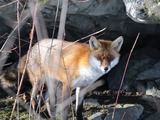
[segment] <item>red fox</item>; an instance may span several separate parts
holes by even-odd
[[[33,87],[35,83],[35,81],[39,84],[39,88],[41,86],[43,77],[46,76],[49,78],[52,78],[62,82],[62,97],[63,97],[67,94],[67,90],[68,86],[71,90],[73,90],[77,88],[77,91],[81,89],[78,88],[83,88],[94,83],[98,78],[107,73],[116,65],[118,64],[120,56],[119,52],[123,43],[123,37],[121,36],[114,40],[115,41],[105,40],[98,40],[93,36],[91,36],[89,40],[89,44],[81,43],[75,43],[64,41],[62,47],[61,56],[59,60],[58,59],[59,63],[58,69],[56,75],[52,74],[54,73],[54,68],[52,68],[53,64],[54,56],[55,52],[58,48],[59,44],[58,40],[54,39],[45,39],[40,41],[33,46],[30,53],[28,63],[27,62],[26,74],[28,74],[29,79]],[[18,65],[18,69],[21,69],[24,67],[24,61],[23,64],[20,62],[25,60],[21,60]],[[39,91],[38,87],[35,92],[34,97]],[[80,103],[76,103],[77,107]],[[83,98],[79,101],[81,102]],[[50,91],[50,88],[47,90]],[[22,58],[23,59],[26,57]]]

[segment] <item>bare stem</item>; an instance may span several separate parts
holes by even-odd
[[[26,59],[24,67],[22,74],[22,77],[21,77],[17,92],[13,107],[12,112],[10,118],[10,120],[12,120],[13,115],[16,105],[17,101],[20,91],[24,77],[27,65],[29,58],[30,53],[32,45],[33,38],[34,28],[35,30],[34,23],[34,17],[33,19],[33,23],[30,35],[30,40],[29,49],[28,50]],[[34,12],[36,13],[37,11],[37,5]]]
[[[114,109],[112,116],[112,120],[114,120],[114,116],[115,114],[116,108],[118,101],[120,93],[122,86],[126,73],[128,66],[131,56],[136,44],[140,34],[139,32],[134,43],[131,50],[130,51],[127,61],[125,67],[121,81],[119,89],[117,95]]]
[[[60,23],[59,27],[58,36],[57,38],[62,40],[64,38],[65,26],[67,13],[68,5],[68,0],[63,0],[62,7],[62,9],[60,19]]]

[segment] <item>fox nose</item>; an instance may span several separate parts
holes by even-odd
[[[108,69],[108,67],[105,67],[104,70],[107,71]]]

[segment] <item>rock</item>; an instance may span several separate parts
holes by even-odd
[[[99,0],[92,1],[88,0],[89,1],[80,2],[75,0],[71,0],[69,1],[68,10],[68,14],[76,14],[89,15],[93,16],[112,15],[117,16],[117,15],[119,16],[123,13],[119,12],[122,11],[122,5],[124,8],[123,2],[118,0],[111,0],[113,1],[106,0],[97,1]],[[56,7],[57,5],[57,1],[48,0],[45,5],[45,7],[53,6]],[[60,7],[61,9],[62,1],[62,0],[60,0]]]
[[[160,113],[158,112],[155,113],[151,115],[147,118],[144,120],[159,120],[160,118]]]
[[[160,98],[160,90],[156,88],[158,87],[153,83],[155,82],[147,82],[146,95],[150,95],[151,96]]]
[[[158,79],[154,80],[155,83],[158,89],[160,89],[160,79]]]
[[[154,110],[153,111],[152,109],[152,113],[154,113],[154,111],[155,110],[160,113],[160,105],[159,107],[160,103],[160,98],[156,97],[148,96],[144,95],[146,96],[142,96],[142,100],[145,100],[148,105],[154,109]]]
[[[155,97],[160,97],[160,71],[160,63],[159,61],[160,57],[159,55],[160,51],[156,49],[150,48],[142,48],[144,49],[135,50],[133,53],[129,63],[123,84],[122,89],[125,90],[135,90],[139,92],[139,94],[149,95]],[[116,68],[111,71],[107,78],[109,85],[109,89],[118,89],[122,78],[123,72],[126,63],[127,57],[128,59],[128,54],[126,54],[120,61]]]
[[[121,120],[119,119],[128,120],[137,120],[142,113],[144,108],[142,105],[138,104],[126,104],[122,106],[120,104],[117,108],[116,106],[116,111],[114,116],[114,120]],[[112,119],[113,109],[114,108],[112,108],[109,113],[105,118],[104,120],[110,120]]]
[[[124,90],[135,90],[139,92],[139,94],[148,95],[160,98],[160,72],[159,74],[160,68],[160,63],[159,61],[160,57],[158,53],[160,52],[159,50],[151,48],[146,48],[144,49],[136,50],[134,51],[130,60],[129,64],[125,77],[122,88]],[[128,55],[125,55],[120,61],[120,62],[115,70],[111,71],[111,72],[108,77],[109,87],[109,89],[118,89],[122,78],[124,67],[125,66]]]
[[[160,85],[160,72],[159,74],[160,68],[160,62],[155,63],[152,67],[151,67],[145,70],[138,74],[136,80],[138,80],[140,82],[144,83],[144,84],[147,83],[145,86],[146,86],[145,89],[145,93],[146,95],[150,95],[154,97],[160,97],[160,89],[159,91]],[[139,86],[140,89],[140,87],[143,88],[143,85],[141,86]]]
[[[102,113],[100,112],[98,112],[92,115],[93,116],[88,117],[88,120],[102,120]]]
[[[139,83],[137,83],[137,76],[138,76],[145,71],[149,69],[153,69],[151,68],[156,64],[158,59],[160,59],[160,57],[158,53],[160,52],[158,49],[150,48],[142,48],[144,49],[135,50],[133,53],[129,63],[125,77],[122,88],[124,90],[137,90],[137,85],[139,85]],[[128,54],[125,54],[120,60],[119,64],[112,70],[111,71],[108,76],[107,80],[109,85],[109,89],[118,89],[120,84],[126,63],[128,56]],[[152,79],[151,77],[150,80]]]
[[[153,80],[160,79],[160,72],[159,74],[160,68],[160,62],[156,63],[155,65],[152,65],[154,66],[149,69],[147,69],[141,73],[137,76],[136,80],[148,80],[152,79]]]
[[[99,35],[95,35],[100,37],[98,38],[109,39],[114,39],[121,35],[123,35],[125,39],[125,44],[124,46],[126,52],[130,45],[131,46],[138,32],[142,33],[141,36],[142,39],[140,39],[137,45],[141,43],[145,44],[152,45],[160,46],[160,41],[159,43],[160,35],[160,25],[151,25],[141,24],[137,23],[132,20],[126,15],[124,2],[121,0],[88,0],[81,2],[78,0],[69,0],[67,15],[65,31],[66,33],[66,40],[72,41],[83,37],[105,28],[107,29],[101,33],[104,33]],[[10,33],[10,32],[6,27],[6,26],[13,29],[11,26],[17,20],[17,4],[15,3],[10,5],[10,4],[5,7],[0,8],[0,17],[1,23],[0,34]],[[48,28],[49,37],[51,37],[53,32],[53,27],[55,24],[55,18],[57,7],[57,0],[47,0],[46,3],[40,5],[40,9],[43,14],[47,28]],[[30,26],[32,19],[26,26],[21,29],[21,30],[25,32],[21,32],[21,36],[29,37],[28,36],[29,31],[30,33]],[[62,0],[59,0],[60,3],[59,8],[58,18],[56,21],[56,29],[55,36],[56,38],[57,28],[58,30],[60,12],[61,10]],[[22,15],[27,16],[29,11],[30,11],[28,6],[26,6]],[[11,0],[6,0],[8,1],[2,1],[2,5],[4,5],[11,2]],[[24,3],[23,1],[20,6],[20,10],[22,10]],[[6,17],[12,21],[13,23],[6,21]],[[156,37],[152,37],[155,36],[156,34]],[[29,38],[24,38],[27,39]]]
[[[102,29],[106,27],[107,29],[102,33],[104,33],[102,37],[107,39],[109,38],[113,39],[120,35],[123,35],[128,38],[128,37],[131,39],[127,39],[128,44],[132,43],[138,32],[142,32],[144,36],[145,35],[149,36],[154,34],[158,35],[156,38],[158,39],[158,36],[159,36],[160,39],[160,34],[159,25],[147,25],[139,24],[131,20],[126,14],[125,10],[125,6],[122,0],[95,0],[93,1],[89,0],[81,2],[78,1],[80,0],[71,0],[69,1],[66,25],[66,38],[70,40],[74,40],[80,38],[97,31]],[[42,10],[45,17],[46,25],[52,27],[54,24],[54,20],[56,12],[57,1],[49,0],[47,0],[46,5],[45,3]],[[61,3],[62,0],[60,2],[60,9],[61,7]],[[145,44],[147,42],[145,39]],[[154,43],[152,39],[152,44]],[[145,38],[149,39],[149,37]],[[83,20],[83,25],[82,23]]]
[[[87,98],[89,99],[85,99],[84,104],[89,104],[91,106],[100,106],[100,104],[97,100],[92,98]]]
[[[160,1],[154,0],[123,0],[126,8],[126,12],[129,17],[133,20],[140,23],[149,23],[156,24],[158,23],[159,25],[160,21],[160,9],[159,4],[160,6]]]

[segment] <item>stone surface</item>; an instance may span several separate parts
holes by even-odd
[[[149,69],[144,70],[143,72],[138,75],[136,79],[139,80],[148,80],[152,79],[153,80],[160,79],[160,62],[158,62]]]
[[[129,17],[135,21],[141,23],[149,23],[156,24],[158,23],[159,25],[160,21],[160,6],[159,8],[160,4],[160,1],[158,0],[123,0],[125,4],[126,8],[126,12]]]
[[[147,70],[152,69],[153,67],[157,62],[160,58],[159,53],[160,51],[158,49],[150,48],[142,48],[144,49],[134,50],[128,66],[126,74],[124,80],[122,88],[124,90],[132,90],[137,89],[137,77],[142,73]],[[125,54],[125,55],[121,57],[119,64],[111,71],[107,78],[107,80],[109,84],[109,89],[118,89],[120,84],[126,63],[128,56],[128,54]],[[149,80],[153,80],[151,77]]]
[[[137,91],[141,94],[150,95],[154,97],[160,97],[160,89],[159,91],[160,85],[160,64],[159,60],[160,58],[159,54],[160,52],[158,49],[150,48],[145,48],[143,49],[135,50],[133,53],[128,66],[126,74],[124,80],[122,88],[124,90],[134,91],[133,90]],[[124,69],[128,57],[128,53],[121,58],[120,62],[114,70],[109,74],[107,79],[109,84],[109,89],[118,89],[121,81]]]
[[[151,107],[149,108],[153,108],[153,110],[152,110],[154,114],[155,112],[155,111],[160,113],[160,105],[159,107],[160,103],[160,98],[151,96],[144,95],[144,97],[143,95],[141,99],[144,100],[145,100],[145,102]]]
[[[144,120],[159,120],[160,118],[160,113],[158,112],[155,113],[151,115],[146,119]]]
[[[132,20],[126,15],[124,2],[121,0],[87,0],[83,1],[75,0],[70,0],[69,2],[66,23],[66,39],[72,41],[93,33],[100,30],[104,28],[108,28],[104,31],[103,31],[99,38],[112,39],[114,39],[122,34],[125,38],[125,44],[124,44],[126,49],[129,47],[134,40],[138,32],[142,33],[141,37],[144,38],[139,40],[141,44],[146,44],[155,46],[160,46],[160,42],[158,42],[160,37],[160,29],[159,25],[151,25],[141,24],[137,23]],[[55,19],[57,2],[56,0],[47,0],[47,2],[43,4],[41,4],[41,8],[40,9],[43,14],[49,33],[49,37],[51,37],[52,36]],[[10,27],[11,27],[12,24],[7,21],[3,18],[7,17],[11,20],[16,21],[17,17],[16,6],[16,1],[15,3],[7,6],[0,9],[0,18],[2,22],[1,28],[0,30],[0,34],[9,33],[7,28],[6,28],[5,24]],[[22,37],[24,33],[26,36],[30,33],[26,33],[24,32],[29,32],[31,28],[30,24],[33,22],[29,21],[29,22],[30,23],[25,25],[28,27],[22,28]],[[60,0],[59,10],[58,17],[59,18],[60,12],[61,10],[62,0]],[[6,0],[8,1],[2,1],[2,5],[4,5],[11,2],[11,0]],[[21,14],[25,16],[27,15],[26,11],[30,11],[28,6],[24,11],[25,14]],[[58,18],[56,21],[56,31],[58,28],[59,19]],[[157,36],[153,39],[151,40],[149,39],[156,35]],[[21,5],[22,8],[23,6],[23,1]],[[99,36],[99,33],[98,35],[95,36]],[[145,41],[142,40],[145,39]],[[22,9],[21,7],[20,10]]]
[[[93,0],[88,0],[81,2],[78,0],[70,0],[69,3],[68,10],[68,14],[66,24],[66,37],[68,37],[68,39],[72,39],[75,40],[75,36],[77,38],[85,37],[84,36],[92,33],[102,29],[106,27],[107,29],[103,33],[103,38],[111,38],[113,39],[120,35],[124,35],[126,37],[131,39],[127,39],[129,45],[133,41],[139,31],[140,32],[145,36],[146,34],[147,36],[154,35],[158,35],[157,40],[160,35],[159,25],[147,25],[137,23],[133,21],[126,15],[124,2],[121,0],[97,0],[91,1]],[[42,10],[46,20],[47,24],[47,26],[53,26],[56,11],[56,7],[57,3],[56,2],[52,0],[48,0],[46,4],[44,5],[44,9]],[[146,39],[144,43],[148,42]],[[152,44],[154,44],[154,42],[152,39]],[[49,10],[51,13],[48,12],[48,8]],[[61,3],[60,1],[60,5],[61,7]]]
[[[76,14],[89,15],[94,16],[111,15],[119,15],[119,16],[123,13],[119,12],[122,11],[123,2],[118,0],[111,0],[113,1],[108,0],[104,0],[98,1],[100,0],[93,0],[95,1],[88,0],[81,2],[77,0],[71,0],[69,1],[68,10],[68,14]],[[45,5],[46,7],[51,6],[52,6],[56,7],[57,5],[57,1],[48,0]],[[62,0],[60,0],[60,5],[59,5],[61,9]],[[118,7],[117,5],[118,3]]]
[[[97,100],[92,98],[89,98],[84,100],[84,104],[89,104],[91,106],[100,106],[100,104]]]
[[[155,82],[147,82],[147,84],[146,93],[144,94],[149,95],[155,97],[156,97],[160,98],[160,91],[154,83]]]
[[[92,115],[93,116],[88,117],[88,120],[102,120],[102,116],[101,118],[102,114],[103,113],[99,112]]]
[[[116,111],[114,115],[114,120],[121,120],[119,119],[128,120],[137,120],[142,113],[144,108],[143,107],[142,105],[136,104],[125,104],[122,106],[123,105],[118,105],[118,107],[116,107]],[[113,109],[111,109],[109,113],[105,118],[105,120],[110,120],[112,119]]]

